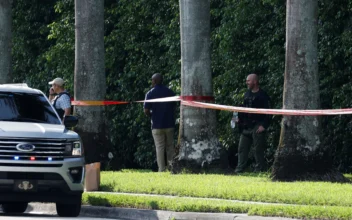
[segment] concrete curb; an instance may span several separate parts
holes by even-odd
[[[206,213],[184,212],[178,212],[155,210],[148,210],[128,208],[105,207],[97,206],[90,206],[84,205],[82,207],[80,216],[87,217],[94,217],[107,218],[129,220],[136,220],[140,219],[147,220],[172,220],[170,219],[179,220],[214,220],[212,219],[221,220],[283,220],[289,218],[272,217],[250,216],[245,214],[241,214],[217,213]],[[55,204],[45,203],[30,203],[29,207],[27,210],[28,213],[38,214],[39,213],[51,215],[56,215],[56,211]]]
[[[236,203],[251,204],[268,205],[287,206],[299,206],[296,204],[281,203],[265,202],[246,201],[242,200],[227,199],[211,198],[197,197],[183,196],[163,195],[157,194],[153,194],[137,193],[133,193],[113,192],[107,192],[99,191],[96,191],[92,192],[85,192],[85,194],[102,194],[121,195],[135,196],[154,197],[174,198],[179,198],[194,199],[212,201],[216,202],[219,201],[226,201]]]

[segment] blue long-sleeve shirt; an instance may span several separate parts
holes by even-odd
[[[144,109],[147,109],[151,110],[152,129],[174,128],[175,124],[175,109],[176,103],[174,102],[145,102],[144,105]],[[152,99],[170,97],[175,96],[175,93],[170,89],[165,86],[161,85],[157,85],[149,91],[146,95],[145,100],[148,100]]]

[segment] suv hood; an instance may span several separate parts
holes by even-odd
[[[66,139],[79,138],[78,134],[72,131],[66,129],[64,125],[50,124],[37,123],[25,122],[12,122],[0,121],[0,137],[13,137],[36,138],[43,138],[48,139],[55,138],[53,139],[61,138]]]

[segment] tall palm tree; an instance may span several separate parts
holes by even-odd
[[[317,30],[318,0],[287,0],[286,27],[286,54],[285,73],[283,99],[283,109],[319,109],[320,107],[317,44]],[[319,116],[284,116],[282,122],[280,142],[277,151],[272,172],[272,176],[274,180],[290,181],[291,180],[313,180],[344,181],[344,177],[333,169],[333,165],[326,146],[323,145],[320,133],[321,126]]]
[[[75,100],[104,100],[106,92],[106,82],[104,58],[104,0],[75,0],[75,26],[76,30],[75,57],[75,67],[74,94]],[[104,128],[104,108],[100,106],[75,106],[75,112],[80,118],[79,123],[77,127],[77,131],[82,138],[85,150],[87,163],[99,161],[99,150],[103,145],[105,139]]]
[[[11,74],[12,70],[11,65],[11,53],[12,31],[12,0],[0,0],[0,84],[7,83],[11,82]]]
[[[210,49],[210,0],[180,0],[180,19],[181,41],[181,96],[213,96]],[[195,108],[181,105],[180,137],[179,148],[179,153],[176,159],[172,171],[177,172],[185,168],[193,170],[208,166],[216,165],[220,158],[220,145],[216,133],[216,116],[214,110]]]

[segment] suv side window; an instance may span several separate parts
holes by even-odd
[[[18,93],[4,92],[0,92],[0,120],[5,121],[10,121],[33,122],[55,124],[61,124],[61,123],[50,104],[42,94],[26,93]]]

